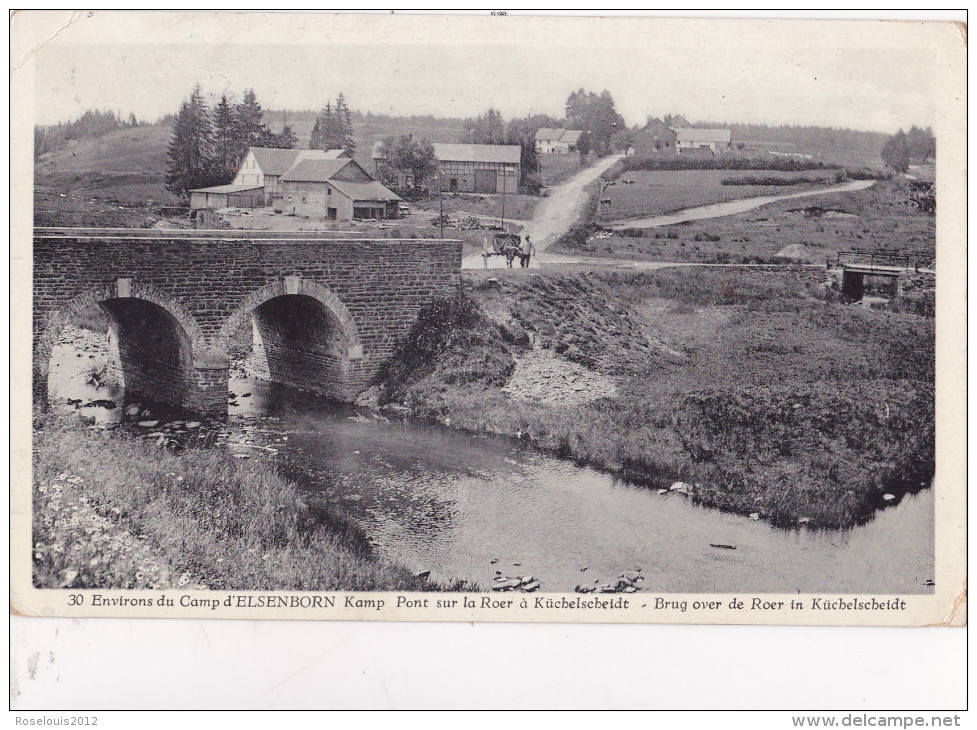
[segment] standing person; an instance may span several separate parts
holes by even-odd
[[[483,249],[482,253],[483,261],[484,268],[488,269],[488,261],[491,254],[492,256],[493,250],[492,245],[490,241],[490,235],[486,234],[483,238]]]
[[[536,253],[535,248],[530,236],[526,235],[522,241],[520,259],[521,267],[528,268],[530,263],[531,256]]]

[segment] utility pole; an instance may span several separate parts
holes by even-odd
[[[503,233],[505,232],[504,220],[505,216],[505,204],[507,183],[506,180],[507,173],[507,169],[504,164],[502,168],[503,174],[503,187],[502,202],[501,225]]]
[[[443,199],[442,192],[443,185],[442,184],[442,174],[438,172],[436,178],[438,182],[439,202],[439,218],[440,238],[443,239],[444,227]]]

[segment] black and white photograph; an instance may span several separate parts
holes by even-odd
[[[965,624],[965,39],[956,24],[861,21],[532,17],[79,12],[15,16],[12,38],[32,38],[14,99],[12,217],[14,431],[22,476],[12,484],[12,607],[24,615],[402,620],[945,625]]]

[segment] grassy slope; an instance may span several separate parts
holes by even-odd
[[[190,450],[178,456],[141,440],[87,431],[77,425],[51,420],[43,422],[34,437],[34,582],[41,587],[144,588],[159,584],[160,575],[186,575],[212,589],[369,590],[425,590],[432,586],[395,565],[386,564],[373,557],[362,533],[324,508],[310,506],[295,485],[278,476],[271,465],[253,462],[243,464],[218,451]],[[110,528],[95,535],[85,529],[93,520],[71,519],[92,509]],[[150,571],[147,561],[163,568]]]
[[[118,201],[127,204],[144,204],[150,199],[159,204],[169,205],[179,203],[165,188],[165,173],[167,165],[167,148],[171,132],[169,127],[155,125],[117,131],[104,136],[73,141],[64,148],[44,155],[35,163],[35,186],[42,191],[52,189],[58,193],[64,193],[79,201],[98,200]]]
[[[693,497],[700,503],[744,513],[757,512],[776,524],[789,525],[804,517],[821,527],[844,527],[866,519],[883,504],[882,493],[914,491],[927,484],[933,470],[933,319],[824,302],[819,283],[796,272],[737,272],[685,270],[638,274],[556,274],[491,280],[484,274],[472,274],[462,317],[442,312],[431,320],[442,325],[421,350],[409,343],[387,378],[387,397],[401,400],[417,414],[444,419],[461,428],[514,435],[518,433],[545,449],[661,487],[676,479],[699,484]],[[522,329],[538,332],[544,344],[570,360],[620,378],[620,396],[570,408],[556,408],[512,401],[498,390],[515,356],[524,350],[516,335]],[[480,311],[511,319],[507,342]]]

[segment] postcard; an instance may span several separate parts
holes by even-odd
[[[25,616],[923,626],[966,624],[966,37],[962,25],[938,22],[203,12],[26,12],[12,16],[11,236],[12,348],[11,611]]]

